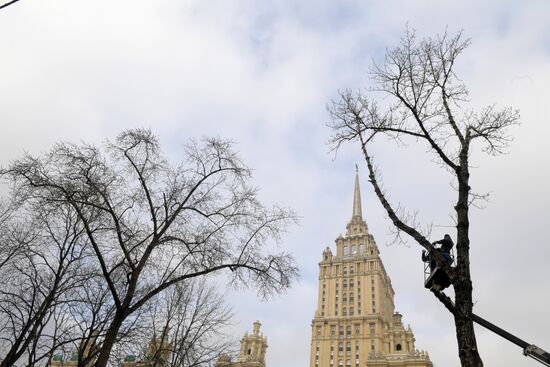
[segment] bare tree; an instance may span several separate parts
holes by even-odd
[[[457,199],[454,209],[456,216],[456,246],[457,254],[455,267],[444,266],[455,292],[454,303],[443,293],[436,290],[431,291],[453,315],[457,334],[459,356],[462,366],[483,366],[479,355],[472,320],[472,283],[470,273],[470,263],[469,208],[476,196],[470,190],[470,154],[475,142],[483,143],[481,149],[488,154],[497,155],[505,150],[510,140],[506,130],[519,122],[519,112],[510,108],[499,109],[492,105],[477,112],[467,109],[468,91],[453,70],[458,57],[470,43],[461,32],[451,37],[446,34],[418,41],[414,31],[407,30],[398,47],[388,51],[383,65],[374,65],[370,71],[375,86],[365,93],[342,92],[338,101],[333,102],[329,109],[333,134],[331,141],[335,149],[349,141],[359,141],[369,172],[369,178],[377,196],[395,227],[408,235],[426,250],[433,251],[433,246],[414,220],[388,201],[388,196],[381,187],[379,174],[375,168],[369,148],[376,137],[381,135],[398,144],[407,141],[426,146],[433,154],[437,163],[445,169],[454,177],[457,191]],[[384,98],[384,108],[369,93]],[[433,252],[440,264],[445,264],[440,254]]]
[[[150,313],[151,317],[140,325],[141,337],[128,342],[121,343],[123,353],[139,356],[140,360],[148,361],[152,367],[168,366],[173,367],[203,367],[212,366],[219,356],[231,352],[232,342],[230,337],[224,333],[224,329],[229,326],[232,314],[231,310],[225,303],[221,294],[217,293],[214,287],[203,280],[197,282],[185,282],[179,283],[153,300],[153,305]]]
[[[250,171],[233,150],[231,143],[217,139],[205,139],[199,143],[192,142],[186,146],[185,157],[181,162],[171,163],[163,157],[157,138],[148,130],[138,129],[124,131],[113,141],[108,141],[102,149],[92,145],[59,143],[41,157],[25,156],[0,172],[3,176],[12,180],[16,194],[40,202],[67,203],[77,213],[109,291],[115,310],[112,320],[107,328],[95,365],[105,367],[123,323],[155,296],[179,282],[227,270],[231,276],[231,284],[238,286],[256,286],[260,295],[265,296],[285,290],[298,274],[293,257],[284,251],[269,252],[269,240],[279,240],[281,233],[297,219],[291,211],[277,207],[267,208],[258,201],[255,189],[250,187]]]
[[[78,275],[79,265],[84,256],[83,237],[83,227],[75,212],[70,207],[53,204],[39,207],[25,205],[10,216],[11,220],[2,229],[3,247],[18,248],[14,256],[4,263],[0,273],[0,279],[3,285],[0,291],[0,366],[12,366],[24,357],[29,365],[37,365],[42,361],[47,360],[60,341],[60,335],[55,331],[62,320],[59,310],[64,301],[63,296],[72,289],[81,285],[84,279]]]
[[[0,242],[3,246],[0,246],[0,272],[23,252],[25,247],[20,245],[18,242],[13,240],[15,238],[20,238],[21,234],[16,225],[15,227],[13,218],[18,206],[12,199],[12,201],[0,199]]]

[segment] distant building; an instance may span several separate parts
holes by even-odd
[[[265,367],[265,359],[267,347],[267,338],[260,333],[260,329],[261,325],[259,321],[253,323],[253,331],[251,335],[246,332],[241,341],[241,345],[239,355],[236,361],[234,363],[229,356],[223,356],[219,358],[216,364],[216,367]]]
[[[64,359],[62,354],[54,354],[49,364],[50,367],[77,367],[81,361],[85,360],[89,356],[91,351],[96,347],[96,343],[97,333],[93,333],[91,338],[87,342],[83,342],[77,350],[73,352],[73,353],[69,359]],[[81,367],[91,367],[96,360],[92,359],[85,364],[80,363]]]
[[[153,339],[150,343],[146,354],[144,358],[140,359],[133,355],[127,355],[123,360],[120,366],[123,367],[157,367],[168,366],[170,355],[172,351],[172,346],[167,339],[167,332],[165,331],[161,336]]]
[[[147,352],[143,358],[139,358],[134,355],[127,355],[120,364],[121,367],[159,367],[168,365],[168,361],[172,350],[172,345],[167,340],[163,340],[162,336],[151,340],[148,347]],[[79,355],[78,351],[74,352],[69,359],[64,359],[62,355],[58,354],[53,356],[49,366],[52,367],[77,367],[80,361],[88,357],[90,351],[95,345],[95,336],[90,343],[87,344],[91,347],[84,348],[82,355]],[[89,367],[93,366],[95,359],[91,359],[84,367]]]
[[[323,251],[322,260],[319,264],[319,280],[318,305],[312,323],[310,367],[433,367],[427,352],[415,350],[414,335],[409,325],[406,329],[402,322],[402,315],[394,310],[394,291],[380,257],[378,248],[375,241],[362,217],[361,200],[358,175],[356,173],[352,217],[346,228],[346,234],[336,239],[336,255],[328,247]]]

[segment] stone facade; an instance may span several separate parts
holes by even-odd
[[[410,326],[404,327],[401,314],[395,312],[394,301],[394,290],[381,260],[379,250],[373,237],[368,231],[367,223],[363,220],[358,176],[356,174],[352,217],[346,228],[346,233],[336,239],[336,254],[328,247],[322,252],[322,260],[319,264],[319,284],[317,309],[313,318],[310,360],[310,367],[384,367],[388,366],[411,367],[433,367],[427,352],[415,350],[415,339]]]

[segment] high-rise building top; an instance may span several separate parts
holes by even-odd
[[[336,254],[328,247],[322,252],[322,259],[319,265],[319,284],[317,308],[312,323],[312,337],[310,359],[310,367],[380,367],[384,366],[417,367],[432,367],[427,353],[416,350],[414,336],[410,326],[404,327],[401,314],[395,312],[393,287],[381,260],[378,247],[362,216],[361,199],[358,172],[355,179],[352,216],[346,227],[346,234],[338,236],[336,240]]]

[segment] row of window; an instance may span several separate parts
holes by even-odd
[[[344,245],[343,248],[343,255],[350,255],[360,253],[366,253],[366,248],[365,244],[361,243],[358,248],[355,244],[353,244],[350,246]],[[371,253],[373,253],[373,250],[371,250]],[[359,250],[359,252],[356,251]]]
[[[377,261],[367,261],[363,262],[359,262],[343,266],[339,265],[334,265],[333,269],[330,265],[322,266],[321,269],[321,276],[328,276],[331,272],[334,275],[340,275],[340,274],[344,276],[351,275],[355,274],[356,271],[359,272],[365,271],[376,270],[379,268]]]
[[[344,349],[344,343],[339,341],[338,346],[338,366],[343,366],[343,358],[342,360]],[[359,366],[360,362],[359,357],[359,343],[360,342],[356,341],[355,346],[355,367]],[[320,347],[320,343],[318,341],[316,345],[315,361],[315,365],[318,366],[319,364]],[[330,347],[330,366],[334,366],[334,342],[331,342]],[[346,356],[351,357],[351,342],[346,342],[345,347]],[[375,351],[375,342],[371,340],[371,351]],[[347,358],[346,361],[346,366],[351,366],[351,359]],[[400,347],[396,350],[400,350],[401,345],[397,345]]]

